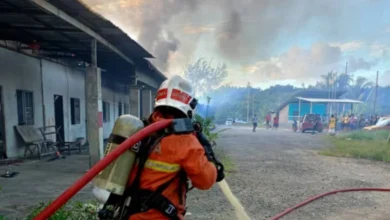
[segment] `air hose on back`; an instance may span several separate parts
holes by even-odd
[[[46,220],[51,216],[60,208],[67,202],[79,191],[93,179],[97,175],[111,163],[126,151],[130,149],[131,147],[151,134],[160,130],[167,128],[172,124],[173,120],[168,119],[162,120],[152,124],[143,129],[139,131],[119,145],[116,149],[111,152],[97,163],[86,173],[80,178],[72,185],[66,190],[53,202],[34,218],[34,220]]]

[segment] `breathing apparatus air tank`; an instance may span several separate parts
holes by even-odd
[[[123,195],[128,182],[129,175],[134,164],[136,155],[136,151],[140,146],[140,141],[137,145],[132,147],[132,150],[129,150],[124,153],[97,175],[93,181],[93,193],[97,200],[102,203],[105,203],[111,193],[118,195]],[[105,156],[112,151],[117,147],[125,140],[143,128],[144,128],[143,122],[138,118],[132,115],[126,114],[127,115],[122,115],[116,120],[106,147],[104,155]]]

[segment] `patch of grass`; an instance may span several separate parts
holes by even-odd
[[[349,139],[347,138],[354,140],[386,140],[389,134],[389,131],[383,130],[381,131],[372,132],[364,131],[360,131],[348,133],[349,134],[339,136],[338,138],[343,139]]]
[[[98,219],[96,214],[97,210],[97,203],[95,202],[91,202],[87,203],[76,201],[77,202],[70,203],[56,211],[53,215],[53,216],[48,219],[51,220],[77,220],[81,219],[96,220]],[[36,216],[45,208],[51,203],[42,203],[32,208],[31,209],[31,213],[27,216],[26,220],[31,220]]]
[[[359,131],[361,132],[356,132],[331,138],[330,139],[333,146],[330,147],[320,152],[321,155],[329,156],[344,157],[359,158],[380,161],[386,162],[390,162],[390,146],[386,140],[388,135],[388,131],[368,132]]]
[[[225,170],[226,175],[227,174],[234,171],[236,167],[236,165],[234,161],[223,149],[216,147],[215,149],[214,147],[214,152],[216,155],[216,156],[224,166]]]

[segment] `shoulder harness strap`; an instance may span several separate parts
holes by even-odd
[[[146,162],[150,154],[163,137],[167,135],[162,135],[156,138],[151,138],[144,146],[140,147],[140,151],[138,155],[138,167],[135,179],[130,187],[129,192],[131,199],[130,205],[128,210],[129,216],[139,212],[145,212],[151,209],[156,209],[162,213],[170,219],[175,220],[179,220],[177,207],[174,206],[167,198],[162,195],[162,193],[176,178],[180,178],[179,185],[179,200],[182,205],[183,203],[182,195],[183,197],[182,186],[183,182],[186,183],[187,177],[184,171],[180,170],[177,175],[165,183],[159,186],[154,192],[146,190],[140,189],[140,181],[143,170]]]

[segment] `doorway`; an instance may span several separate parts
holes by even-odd
[[[60,95],[54,95],[54,114],[56,129],[58,129],[58,131],[56,135],[56,140],[59,141],[63,141],[65,140],[64,129],[64,118],[63,101],[63,97]]]
[[[0,85],[0,159],[5,159],[7,158],[6,151],[6,146],[5,129],[5,123],[4,110],[3,112],[4,107],[3,98],[2,88]]]

